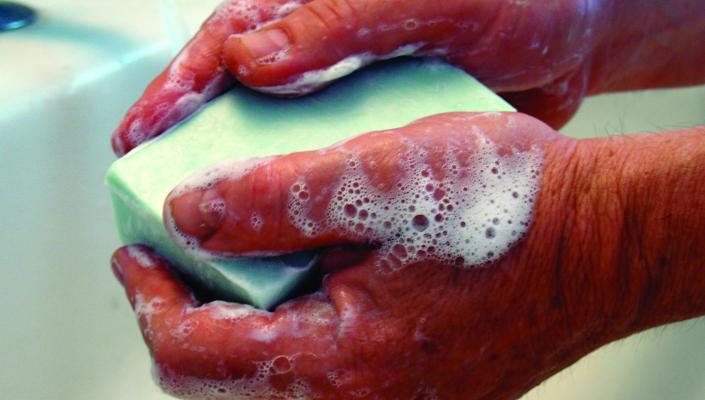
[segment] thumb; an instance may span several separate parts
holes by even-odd
[[[242,35],[232,35],[224,45],[224,58],[228,67],[243,83],[263,91],[286,95],[299,95],[315,90],[334,80],[378,59],[415,54],[422,48],[422,44],[431,42],[430,36],[439,34],[428,27],[437,27],[443,23],[429,24],[439,12],[429,10],[428,1],[407,1],[401,2],[362,0],[314,0],[284,18],[259,30]],[[319,71],[318,75],[309,71]]]

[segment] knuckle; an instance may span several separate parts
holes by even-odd
[[[343,29],[350,29],[356,25],[357,20],[355,11],[356,7],[354,3],[350,0],[321,0],[310,3],[304,8],[311,18],[317,21],[328,31],[335,31]]]

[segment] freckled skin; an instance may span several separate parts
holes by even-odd
[[[561,136],[534,118],[514,113],[491,115],[447,114],[426,118],[399,130],[398,134],[431,144],[445,133],[426,128],[452,123],[452,130],[476,126],[501,146],[524,148],[539,146],[544,153],[544,168],[534,221],[525,237],[498,261],[479,268],[463,269],[430,260],[413,264],[396,273],[380,274],[375,267],[377,251],[334,251],[323,263],[329,273],[319,294],[293,300],[270,313],[255,313],[230,321],[214,317],[214,304],[199,305],[172,275],[167,264],[144,247],[142,253],[152,254],[154,268],[145,269],[125,248],[115,252],[113,268],[134,307],[138,294],[143,305],[157,297],[161,306],[154,314],[140,317],[140,326],[163,379],[185,376],[226,382],[254,377],[258,362],[272,360],[281,355],[293,356],[291,371],[269,377],[268,383],[281,392],[298,379],[307,383],[306,395],[323,399],[355,399],[354,393],[367,393],[366,399],[418,399],[421,393],[435,393],[439,399],[513,399],[596,348],[649,327],[705,314],[703,263],[705,256],[705,132],[702,128],[656,135],[578,141]],[[275,158],[237,180],[224,180],[221,187],[248,207],[266,206],[261,232],[254,234],[241,225],[224,223],[209,236],[204,246],[225,246],[220,251],[238,254],[265,249],[286,250],[360,241],[332,233],[316,238],[306,237],[287,222],[286,209],[291,170],[299,172],[302,157],[308,160],[306,174],[321,181],[307,187],[312,196],[326,189],[337,161],[327,152],[308,152]],[[371,133],[347,142],[364,156],[392,165],[398,149],[393,135]],[[381,167],[380,181],[394,182],[395,170]],[[174,215],[177,225],[199,219],[200,215]],[[172,333],[186,322],[191,329],[185,339]],[[345,370],[344,379],[335,386],[328,373]],[[197,207],[185,207],[183,213],[199,212]],[[256,397],[282,399],[280,394]]]
[[[112,143],[116,154],[121,155],[179,122],[207,101],[234,85],[231,73],[244,84],[255,87],[282,85],[294,81],[305,72],[324,69],[349,56],[366,52],[380,57],[407,45],[422,44],[414,56],[439,56],[462,68],[502,95],[519,110],[534,116],[557,128],[569,120],[585,96],[613,91],[698,84],[705,82],[705,73],[701,67],[705,62],[705,3],[699,0],[655,1],[646,5],[640,0],[571,0],[547,1],[445,0],[441,2],[421,0],[318,0],[293,3],[278,11],[287,0],[233,0],[228,6],[251,5],[254,13],[227,13],[228,8],[221,8],[205,22],[200,31],[170,66],[152,82],[113,134]],[[278,30],[277,41],[288,38],[285,54],[272,63],[271,57],[256,57],[244,45],[241,35],[264,23],[264,30]],[[185,82],[178,90],[168,85],[174,80]],[[178,100],[193,94],[199,95],[183,105]]]

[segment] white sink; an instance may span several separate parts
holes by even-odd
[[[122,290],[111,274],[108,263],[111,252],[119,245],[103,180],[105,171],[114,158],[109,148],[109,134],[133,100],[168,61],[174,46],[161,22],[157,5],[143,0],[106,0],[97,3],[75,0],[27,1],[42,13],[37,25],[20,31],[0,34],[0,87],[4,96],[0,100],[0,222],[0,262],[4,275],[0,283],[0,390],[2,398],[24,400],[167,399],[151,381],[149,356]],[[705,399],[705,349],[705,325],[701,319],[654,331],[620,342],[589,356],[567,372],[557,376],[528,395],[528,399]],[[705,124],[705,88],[633,95],[629,94],[592,99],[565,132],[603,134]],[[187,29],[193,30],[219,1],[183,0],[179,3],[185,12]]]

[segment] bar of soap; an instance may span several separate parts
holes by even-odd
[[[438,61],[398,60],[365,68],[335,83],[321,92],[297,99],[277,99],[238,87],[212,101],[193,116],[156,139],[142,145],[114,163],[106,175],[122,243],[143,243],[151,246],[172,262],[182,273],[221,300],[244,302],[260,308],[272,308],[283,301],[315,271],[316,254],[312,252],[269,258],[240,258],[200,261],[185,253],[171,241],[162,223],[163,204],[168,193],[188,175],[224,159],[259,157],[321,148],[365,132],[399,127],[419,118],[439,113],[457,111],[513,111],[512,107],[463,71]]]

